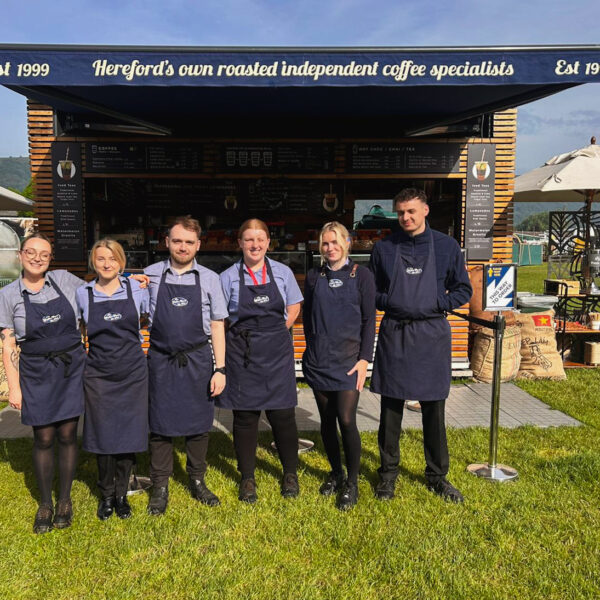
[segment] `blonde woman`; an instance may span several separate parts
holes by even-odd
[[[148,312],[149,297],[147,289],[142,289],[139,282],[122,276],[126,263],[124,251],[119,243],[110,239],[104,239],[95,243],[90,253],[89,266],[97,274],[97,278],[77,290],[77,302],[87,329],[89,349],[84,379],[86,413],[84,425],[83,448],[96,454],[99,474],[98,483],[101,495],[97,513],[99,520],[106,520],[115,512],[119,518],[124,519],[132,515],[126,496],[130,473],[135,460],[135,453],[146,451],[148,442],[148,385],[147,362],[141,347],[140,326],[140,315]]]
[[[349,258],[350,238],[347,229],[337,221],[324,224],[319,236],[321,267],[310,269],[305,282],[303,316],[306,350],[303,356],[303,373],[314,393],[321,419],[321,435],[332,470],[320,489],[321,494],[328,496],[340,491],[338,507],[343,510],[351,509],[358,500],[358,478],[361,449],[361,441],[356,422],[359,394],[364,385],[368,364],[372,359],[375,333],[375,285],[373,276],[367,268],[358,265]],[[339,422],[348,475],[344,478],[337,430]]]

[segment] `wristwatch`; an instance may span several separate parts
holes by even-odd
[[[214,369],[214,373],[220,373],[224,375],[226,375],[226,367],[224,366],[222,367],[218,367]]]

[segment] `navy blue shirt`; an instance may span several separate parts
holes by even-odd
[[[427,256],[429,252],[429,241],[427,232],[431,231],[433,235],[433,242],[436,262],[438,307],[441,313],[461,306],[469,301],[472,295],[472,289],[460,247],[455,239],[435,230],[431,230],[427,223],[425,232],[411,237],[401,229],[375,244],[370,261],[370,267],[374,274],[376,286],[376,308],[385,312],[388,305],[387,296],[393,271],[397,247],[400,245],[402,254],[409,256]]]

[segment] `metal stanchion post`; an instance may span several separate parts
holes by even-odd
[[[516,470],[506,465],[497,464],[497,456],[500,398],[502,348],[505,326],[505,318],[500,314],[494,316],[495,332],[494,331],[495,345],[493,372],[491,414],[489,449],[488,463],[482,464],[471,464],[466,468],[469,472],[479,477],[494,481],[503,482],[512,480],[517,478],[518,474]]]

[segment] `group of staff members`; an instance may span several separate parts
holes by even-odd
[[[324,496],[338,495],[338,507],[345,511],[357,503],[361,445],[356,419],[359,397],[374,350],[375,306],[384,311],[375,360],[372,389],[383,395],[379,440],[381,463],[376,498],[392,499],[398,470],[400,429],[405,399],[422,401],[427,487],[446,499],[461,502],[463,497],[446,479],[448,460],[443,409],[450,382],[450,332],[444,312],[468,302],[471,289],[460,249],[454,240],[429,228],[427,197],[412,187],[395,197],[401,230],[375,245],[369,270],[349,259],[350,237],[345,227],[338,222],[326,223],[319,236],[322,265],[308,272],[303,296],[290,268],[265,256],[270,243],[268,226],[257,218],[246,221],[237,233],[242,258],[219,276],[195,261],[200,245],[200,225],[191,216],[177,218],[166,239],[170,257],[147,268],[144,276],[123,277],[126,255],[115,240],[97,241],[90,254],[90,266],[98,277],[88,283],[62,270],[47,272],[53,249],[43,234],[35,234],[24,240],[20,254],[23,276],[0,291],[0,325],[11,406],[22,410],[22,423],[34,426],[33,462],[41,500],[33,523],[36,534],[70,526],[73,516],[70,492],[77,460],[77,422],[85,407],[83,448],[97,455],[100,498],[97,515],[101,520],[132,515],[126,492],[136,453],[150,449],[151,493],[147,512],[159,516],[167,510],[169,479],[173,472],[173,437],[184,436],[190,492],[195,499],[211,507],[221,502],[205,483],[208,434],[213,422],[215,404],[233,411],[233,441],[240,475],[239,500],[252,504],[258,500],[255,473],[259,418],[262,410],[270,424],[282,467],[281,494],[288,499],[299,495],[294,357],[290,329],[297,318],[304,298],[303,320],[307,347],[302,360],[305,378],[313,390],[321,418],[321,432],[331,471],[319,489]],[[146,360],[140,345],[140,322],[147,318],[151,343]],[[55,439],[58,443],[59,492],[55,507],[52,502]],[[86,361],[78,321],[85,325],[90,346]],[[347,470],[344,474],[337,429],[339,425]]]

